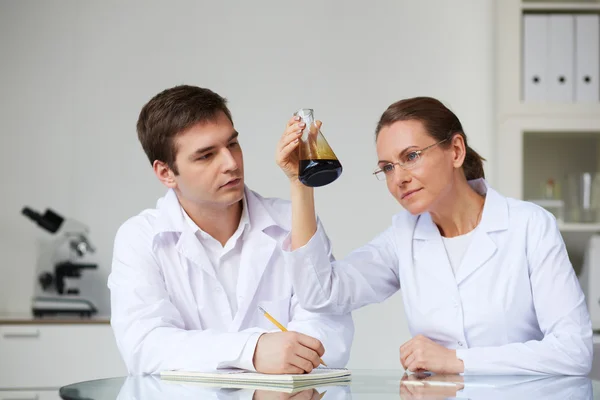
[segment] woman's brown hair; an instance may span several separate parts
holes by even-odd
[[[486,160],[468,145],[466,135],[463,130],[461,122],[455,114],[438,100],[430,97],[416,97],[398,101],[389,106],[382,115],[377,125],[376,132],[376,140],[382,128],[389,126],[398,121],[416,120],[421,122],[424,126],[428,134],[438,142],[450,138],[455,134],[460,134],[463,138],[466,149],[466,154],[462,165],[467,181],[484,177],[483,161]],[[439,145],[446,148],[450,146],[450,140]]]

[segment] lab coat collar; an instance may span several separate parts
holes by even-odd
[[[188,230],[193,233],[193,229],[187,222],[183,213],[178,199],[173,189],[169,189],[163,198],[159,199],[156,206],[158,213],[157,222],[154,227],[154,235],[156,236],[166,232],[181,233]],[[290,223],[284,219],[266,209],[260,196],[245,186],[244,193],[245,198],[248,208],[248,214],[250,226],[263,231],[272,226],[279,226],[288,231],[291,230]]]
[[[468,181],[470,186],[479,193],[486,196],[481,219],[477,229],[484,232],[493,232],[508,229],[509,217],[507,199],[491,188],[484,178]],[[420,215],[417,221],[414,236],[415,239],[424,240],[431,240],[441,237],[439,230],[433,221],[429,212]]]

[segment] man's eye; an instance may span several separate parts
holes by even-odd
[[[386,173],[392,172],[394,168],[394,165],[392,164],[388,164],[384,166],[383,166],[382,170]]]
[[[196,161],[200,161],[210,159],[208,158],[212,157],[212,153],[208,153],[206,154],[205,154],[197,158]]]
[[[231,142],[229,145],[230,148],[234,148],[238,146],[239,144],[236,140],[235,142]]]

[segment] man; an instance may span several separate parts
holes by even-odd
[[[111,293],[112,325],[120,351],[130,374],[154,374],[164,370],[210,370],[235,367],[265,373],[308,373],[322,361],[330,367],[342,367],[347,363],[354,330],[351,316],[321,315],[310,313],[300,307],[283,264],[282,243],[289,233],[291,222],[291,204],[285,200],[264,198],[245,187],[242,151],[226,100],[210,90],[191,86],[178,86],[159,93],[142,108],[137,125],[138,137],[158,179],[168,188],[166,195],[158,201],[156,209],[145,210],[122,224],[115,238],[112,271],[107,282]],[[282,332],[260,312],[259,305],[287,328],[289,332]]]

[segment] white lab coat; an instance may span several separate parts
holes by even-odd
[[[347,363],[354,332],[354,326],[350,315],[326,315],[308,312],[301,308],[293,291],[291,279],[284,265],[281,244],[290,230],[291,214],[290,202],[278,199],[266,199],[247,189],[245,190],[251,227],[243,233],[241,259],[237,288],[238,312],[232,317],[226,293],[216,277],[215,271],[193,230],[185,220],[176,195],[172,190],[159,200],[156,209],[146,210],[125,222],[119,229],[115,239],[112,270],[108,280],[111,296],[111,322],[118,346],[129,372],[133,374],[151,374],[177,369],[201,371],[227,367],[242,354],[245,344],[254,333],[280,331],[256,308],[260,305],[291,331],[301,332],[321,340],[325,349],[323,361],[333,367],[342,367]]]
[[[428,212],[416,217],[404,210],[394,216],[390,227],[366,245],[354,251],[347,257],[332,264],[329,260],[329,248],[322,226],[304,247],[289,252],[289,237],[283,245],[288,267],[293,277],[294,287],[302,306],[313,311],[345,313],[368,304],[383,301],[401,288],[405,310],[411,335],[421,334],[448,348],[457,350],[457,356],[464,361],[465,373],[494,374],[552,374],[581,375],[590,372],[592,360],[592,332],[590,319],[582,291],[569,259],[554,217],[544,209],[531,203],[503,197],[481,179],[469,182],[480,193],[487,192],[482,217],[455,276],[450,265],[440,233]]]

